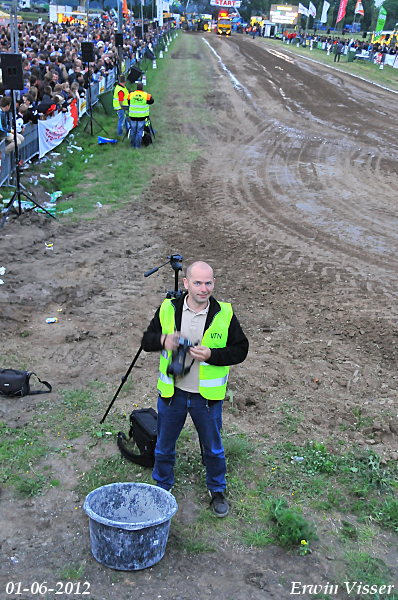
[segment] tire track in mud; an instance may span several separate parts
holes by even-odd
[[[286,126],[281,114],[279,123],[273,119],[256,129],[256,123],[250,131],[246,130],[246,141],[238,149],[223,147],[223,164],[231,163],[241,168],[230,174],[226,167],[221,181],[213,182],[216,202],[230,204],[230,198],[253,219],[246,219],[246,233],[249,234],[262,215],[267,226],[274,226],[274,233],[293,244],[299,239],[311,246],[320,260],[330,260],[329,254],[337,254],[332,262],[337,263],[348,262],[350,271],[362,273],[372,270],[372,276],[383,280],[384,291],[394,291],[395,287],[397,262],[393,253],[397,241],[395,222],[373,218],[379,207],[375,198],[395,192],[385,180],[386,173],[382,168],[383,163],[391,165],[391,158],[386,152],[376,155],[373,147],[363,147],[362,140],[358,143],[346,135],[338,139],[335,131],[323,130],[321,137],[304,133],[300,129],[301,115],[297,114],[296,128],[281,132]],[[239,69],[246,66],[233,58],[233,46],[218,41],[213,44],[222,56],[225,46],[228,59],[223,59],[227,65],[234,65],[233,73],[250,89],[250,83]],[[201,169],[215,179],[221,164],[212,165],[210,161]],[[254,60],[250,53],[253,48],[242,52],[244,41],[239,43],[240,54]],[[365,180],[367,185],[360,202],[356,200]],[[238,125],[238,110],[236,99],[233,104],[237,114],[231,120]],[[233,212],[228,205],[228,220],[232,219]],[[235,220],[240,220],[241,214],[238,209]],[[251,101],[246,98],[246,107]],[[388,271],[385,265],[388,256]],[[236,97],[243,97],[234,91]]]

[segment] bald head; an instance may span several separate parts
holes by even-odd
[[[196,273],[198,271],[206,271],[206,270],[211,274],[209,278],[213,279],[213,271],[212,267],[205,262],[203,261],[197,261],[188,266],[186,273],[186,280],[190,280],[192,276],[192,272]]]
[[[212,267],[203,261],[196,261],[187,268],[186,276],[184,279],[184,285],[188,292],[188,296],[187,300],[189,307],[194,309],[196,311],[204,309],[207,305],[210,297],[214,288],[214,277]]]

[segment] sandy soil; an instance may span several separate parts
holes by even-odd
[[[398,96],[337,71],[294,56],[261,40],[237,35],[228,41],[209,34],[205,38],[217,54],[197,34],[199,51],[188,58],[200,61],[208,76],[207,110],[214,118],[200,128],[185,127],[204,151],[189,169],[177,174],[162,172],[154,179],[143,203],[133,205],[122,214],[105,210],[94,220],[70,225],[31,214],[6,224],[0,234],[0,263],[8,269],[0,289],[1,353],[16,356],[54,385],[53,401],[57,401],[59,389],[72,385],[78,389],[94,379],[117,384],[139,345],[142,332],[167,290],[173,288],[173,272],[167,268],[146,280],[142,274],[174,252],[182,253],[185,266],[200,257],[214,265],[217,299],[231,301],[251,344],[247,361],[232,370],[230,384],[239,413],[225,416],[244,430],[269,434],[270,445],[281,437],[276,410],[282,398],[298,398],[305,417],[294,441],[333,438],[373,447],[387,458],[398,459],[398,408],[396,367],[397,317],[397,124]],[[274,547],[259,551],[225,547],[216,554],[182,557],[171,540],[164,559],[150,571],[116,574],[96,563],[89,553],[88,520],[74,491],[77,471],[84,470],[84,440],[73,464],[58,465],[64,493],[54,491],[28,501],[16,501],[8,487],[0,495],[0,598],[8,581],[52,580],[63,564],[87,560],[85,579],[91,582],[91,597],[97,600],[128,597],[170,600],[290,598],[291,582],[324,583],[333,576],[333,560],[318,552],[302,561]],[[136,371],[133,402],[155,398],[157,357],[145,355]],[[28,422],[38,400],[31,396],[21,401],[1,400],[0,418],[14,427]],[[355,423],[354,407],[373,419],[373,426],[361,432],[339,430],[342,423]],[[59,307],[64,309],[56,326],[45,325],[45,317],[58,316]],[[165,110],[178,111],[178,100],[171,97]],[[176,62],[187,57],[182,51],[172,54]],[[45,242],[54,244],[54,251],[45,250]],[[23,339],[20,334],[28,329],[33,334]],[[397,569],[396,555],[388,560]]]

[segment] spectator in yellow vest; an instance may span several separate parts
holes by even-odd
[[[117,135],[123,135],[123,125],[125,128],[127,133],[126,117],[126,113],[128,105],[128,98],[129,92],[126,86],[126,78],[122,74],[119,78],[119,81],[115,88],[113,98],[113,108],[117,111],[118,117]]]
[[[153,104],[154,101],[151,95],[143,90],[143,86],[142,82],[138,82],[136,91],[130,93],[128,97],[129,108],[130,132],[130,144],[132,148],[140,149],[146,120],[149,116],[149,105]]]

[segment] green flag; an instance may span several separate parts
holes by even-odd
[[[379,15],[376,27],[375,35],[375,39],[376,41],[376,37],[380,37],[382,31],[383,31],[387,16],[387,13],[385,9],[384,9],[382,5],[379,12]]]

